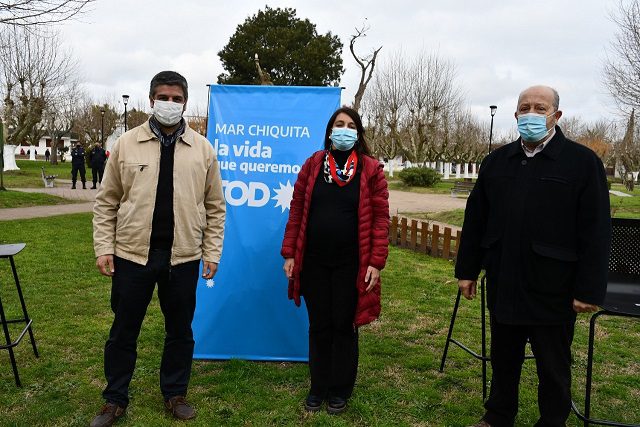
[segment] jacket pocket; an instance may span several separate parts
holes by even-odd
[[[563,177],[559,176],[543,176],[539,178],[541,181],[551,183],[556,183],[561,184],[570,185],[569,181]]]
[[[535,293],[554,295],[568,295],[573,289],[576,268],[577,254],[573,249],[554,246],[532,242],[529,262],[530,270],[527,280],[529,289]]]
[[[532,242],[532,248],[534,252],[542,256],[568,262],[574,262],[578,260],[578,257],[575,251],[571,249],[553,246],[545,245],[540,243]]]

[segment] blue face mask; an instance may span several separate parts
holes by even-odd
[[[530,113],[519,115],[517,119],[518,130],[522,138],[526,142],[536,142],[541,140],[546,137],[550,130],[548,130],[546,126],[547,118],[554,114],[555,112],[547,116],[543,114]]]
[[[341,151],[347,151],[351,149],[355,144],[358,138],[358,135],[356,130],[348,128],[333,128],[330,137],[334,148]]]

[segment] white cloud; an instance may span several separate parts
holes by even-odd
[[[470,110],[486,120],[490,120],[488,105],[495,104],[499,106],[495,119],[496,130],[511,128],[517,94],[529,85],[543,83],[556,87],[560,93],[562,107],[567,115],[579,115],[588,120],[601,117],[612,112],[612,103],[601,85],[600,74],[603,53],[616,28],[606,16],[612,6],[599,0],[543,0],[532,3],[499,1],[490,3],[474,1],[401,0],[394,2],[376,0],[349,2],[288,1],[269,1],[270,7],[294,7],[299,18],[307,18],[316,24],[319,33],[333,32],[344,42],[343,59],[346,71],[340,83],[347,88],[343,93],[343,103],[350,103],[357,88],[359,71],[348,50],[348,41],[355,28],[365,23],[370,26],[369,35],[358,43],[358,52],[363,54],[382,45],[381,60],[402,48],[408,55],[422,50],[435,51],[456,63]],[[118,99],[124,93],[131,95],[133,105],[147,105],[148,80],[157,72],[164,69],[174,69],[184,74],[190,85],[190,108],[204,110],[207,99],[206,84],[213,83],[223,70],[217,55],[239,24],[265,6],[264,0],[237,0],[222,6],[220,2],[152,0],[99,0],[92,11],[82,17],[82,21],[68,23],[61,27],[64,38],[80,61],[87,88],[95,99]]]

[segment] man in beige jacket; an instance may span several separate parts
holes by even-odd
[[[147,122],[127,132],[116,141],[108,160],[103,181],[97,195],[94,210],[94,248],[97,259],[96,264],[101,273],[112,278],[111,303],[114,319],[105,347],[104,362],[107,385],[102,394],[106,403],[92,422],[91,426],[110,426],[124,413],[128,403],[128,388],[136,362],[136,345],[142,322],[156,285],[161,309],[165,318],[165,340],[160,372],[160,385],[167,409],[178,419],[195,418],[195,411],[185,400],[191,369],[194,344],[191,323],[193,319],[200,261],[204,262],[202,278],[209,279],[216,273],[221,254],[224,228],[225,208],[218,162],[211,143],[188,126],[182,117],[188,97],[188,86],[183,76],[173,71],[162,71],[151,80],[149,96],[153,114]]]

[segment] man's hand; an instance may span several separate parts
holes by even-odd
[[[209,279],[213,278],[217,271],[218,267],[218,263],[206,261],[203,261],[203,265],[202,276],[205,279]]]
[[[380,271],[372,266],[368,266],[367,271],[365,277],[365,282],[370,284],[366,287],[366,292],[370,292],[378,282],[379,280],[380,275]]]
[[[115,274],[113,255],[109,254],[110,255],[104,255],[97,257],[96,261],[96,265],[102,275],[110,277]]]
[[[292,277],[294,265],[294,258],[286,258],[284,264],[283,269],[287,278],[291,279]]]
[[[574,298],[573,303],[573,308],[576,313],[596,312],[600,308],[596,305],[585,303]]]
[[[471,280],[460,279],[458,282],[458,286],[462,294],[467,300],[471,300],[475,298],[476,294],[477,281]]]

